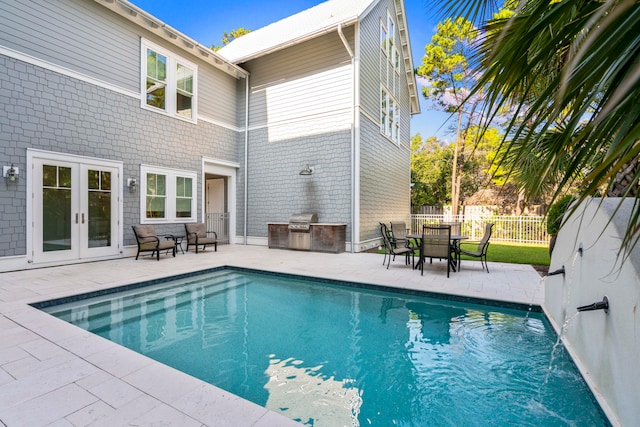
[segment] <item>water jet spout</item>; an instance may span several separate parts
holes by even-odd
[[[552,276],[562,274],[564,278],[565,274],[565,269],[564,264],[562,267],[556,270],[547,273],[547,276]]]
[[[578,307],[577,310],[580,312],[584,311],[588,311],[603,310],[608,314],[609,308],[609,304],[607,296],[604,296],[602,301],[596,302],[592,304]]]

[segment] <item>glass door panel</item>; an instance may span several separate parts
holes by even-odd
[[[67,250],[71,250],[71,181],[70,177],[72,168],[52,165],[42,165],[42,205],[43,227],[42,250],[44,252]]]
[[[76,226],[78,206],[77,188],[78,182],[74,177],[78,166],[72,163],[41,160],[34,163],[34,188],[35,192],[34,203],[34,255],[37,260],[46,261],[56,261],[77,258],[79,251],[77,241],[78,231]]]
[[[117,243],[117,233],[118,229],[117,218],[117,187],[116,183],[118,170],[110,167],[82,165],[81,171],[82,177],[82,188],[83,196],[81,202],[81,257],[87,257],[113,255],[117,254],[119,250]]]
[[[89,184],[88,193],[88,247],[90,248],[111,246],[111,173],[109,172],[89,169],[88,172],[88,180]]]

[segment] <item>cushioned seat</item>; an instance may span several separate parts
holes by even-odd
[[[153,226],[151,225],[139,225],[135,226],[132,226],[134,234],[137,240],[138,250],[136,257],[137,260],[141,252],[152,252],[151,255],[156,254],[158,261],[161,250],[171,250],[174,258],[176,255],[176,243],[175,238],[171,235],[157,235]]]
[[[192,223],[190,224],[185,224],[185,229],[187,241],[187,247],[186,249],[188,252],[189,246],[195,246],[195,251],[197,255],[199,245],[203,246],[203,252],[207,245],[214,245],[215,251],[217,251],[217,235],[215,232],[211,232],[212,236],[208,236],[206,229],[205,223]]]

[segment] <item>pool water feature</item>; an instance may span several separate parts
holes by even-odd
[[[127,287],[124,291],[63,302],[46,302],[36,306],[62,319],[302,423],[315,426],[518,425],[609,425],[564,347],[554,348],[557,338],[542,313],[387,291],[361,285],[350,287],[296,277],[229,269],[223,269],[179,278],[144,287]]]

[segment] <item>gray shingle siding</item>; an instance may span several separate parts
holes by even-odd
[[[140,163],[196,171],[201,184],[201,156],[239,162],[236,146],[239,139],[237,132],[201,121],[197,125],[142,109],[137,98],[128,97],[100,87],[0,55],[0,85],[2,92],[0,98],[0,149],[5,159],[9,159],[23,171],[17,189],[8,188],[0,193],[0,236],[10,235],[12,243],[0,245],[0,256],[25,255],[26,230],[25,173],[27,147],[57,152],[123,161],[125,177],[140,177]],[[129,226],[140,222],[139,194],[124,191],[124,245],[135,244]],[[157,226],[159,232],[178,232],[182,226],[178,224]],[[202,198],[198,197],[198,214],[201,210]],[[40,89],[34,94],[34,86]]]
[[[27,187],[32,171],[25,171],[28,148],[123,162],[123,183],[130,177],[140,178],[140,164],[192,171],[197,175],[198,220],[203,207],[202,181],[203,157],[239,165],[236,176],[236,204],[228,209],[236,214],[235,236],[243,236],[247,211],[247,238],[265,239],[269,222],[287,221],[292,213],[315,211],[321,222],[347,223],[347,242],[352,240],[353,199],[360,202],[359,234],[354,244],[378,238],[377,221],[408,219],[410,194],[409,113],[408,90],[403,75],[393,78],[392,89],[401,105],[401,145],[392,142],[379,132],[380,82],[387,79],[380,69],[380,18],[386,22],[387,9],[393,13],[393,0],[381,0],[359,24],[360,34],[356,35],[354,25],[342,29],[353,50],[359,37],[360,99],[355,101],[360,108],[360,194],[353,195],[353,69],[351,59],[336,30],[242,64],[250,73],[250,90],[247,197],[245,206],[245,80],[230,76],[191,51],[187,52],[152,31],[143,23],[139,26],[95,2],[83,0],[0,0],[0,155],[21,169],[21,178],[15,183],[0,182],[0,257],[25,255],[30,245],[27,239]],[[141,39],[148,40],[178,57],[198,65],[198,122],[192,123],[142,108],[140,88]],[[135,244],[130,225],[140,223],[140,194],[123,190],[123,245]],[[156,225],[159,233],[182,233],[182,224]],[[298,175],[307,162],[316,169],[312,176]]]
[[[360,69],[361,87],[361,108],[366,114],[361,115],[360,184],[360,241],[379,238],[379,222],[402,221],[410,221],[410,107],[407,83],[402,67],[398,75],[392,67],[388,70],[385,64],[387,60],[381,53],[380,44],[380,22],[387,23],[387,9],[395,20],[396,15],[393,1],[380,1],[362,21],[360,27],[360,38],[361,61]],[[400,106],[400,144],[391,141],[380,133],[380,83],[391,75],[393,84],[389,87],[395,94]],[[396,46],[400,40],[396,25]],[[401,67],[405,64],[401,60]]]
[[[285,140],[274,144],[269,143],[266,129],[250,132],[252,142],[249,153],[248,175],[249,191],[249,202],[248,235],[262,237],[267,235],[267,222],[286,222],[293,213],[310,212],[317,213],[320,222],[350,223],[350,146],[351,136],[349,131],[342,131],[331,134],[323,134]],[[314,174],[310,176],[298,175],[307,162],[314,166]]]
[[[251,74],[248,167],[248,208],[247,235],[254,237],[267,237],[267,223],[287,221],[292,213],[316,212],[320,222],[348,223],[347,236],[349,236],[351,220],[351,94],[350,87],[352,79],[351,60],[337,33],[333,32],[306,43],[242,64]],[[278,93],[280,85],[294,84],[311,76],[315,77],[292,93]],[[316,168],[312,176],[302,176],[298,173],[308,163]],[[345,35],[353,42],[354,33],[353,28],[345,30]],[[307,116],[299,112],[304,109],[313,112]],[[243,177],[239,177],[239,184],[244,184]],[[299,99],[301,89],[305,99]],[[334,76],[327,81],[327,74]]]
[[[361,137],[363,141],[360,152],[361,169],[360,210],[360,240],[364,241],[379,237],[379,222],[402,221],[409,221],[410,207],[410,155],[407,150],[380,136],[378,123],[374,123],[365,116],[361,121]]]

